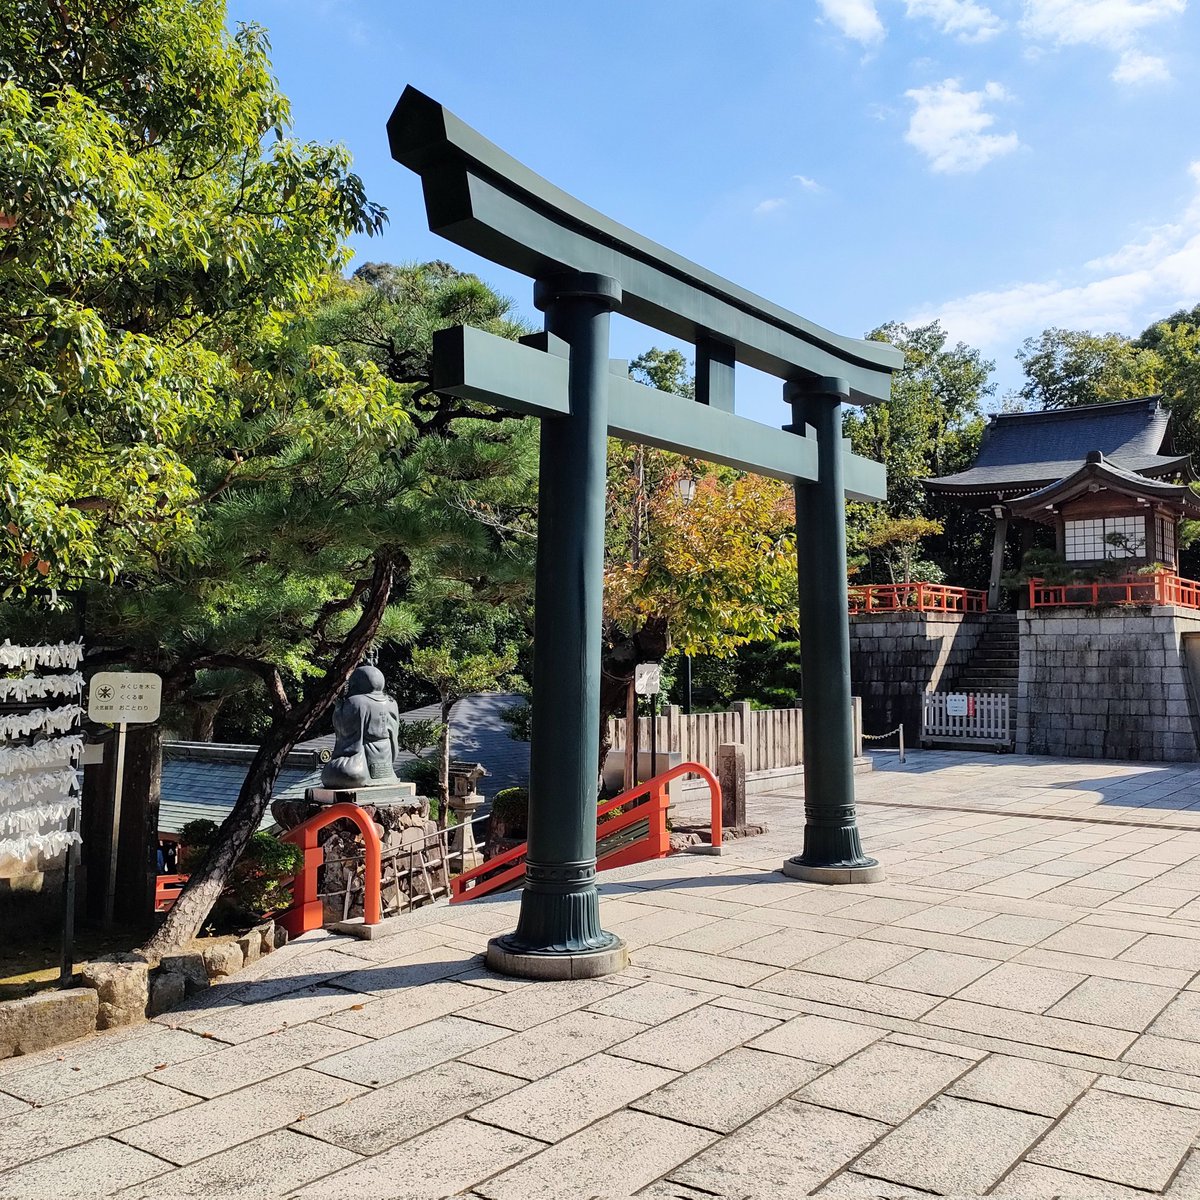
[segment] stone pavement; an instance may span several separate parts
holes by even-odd
[[[951,1196],[1200,1199],[1200,769],[963,754],[914,753],[905,767],[881,754],[875,774],[858,778],[864,840],[889,868],[887,882],[845,889],[789,881],[775,870],[799,845],[801,802],[795,794],[751,798],[768,835],[733,843],[724,857],[681,856],[604,875],[604,921],[633,947],[633,967],[613,979],[538,984],[489,975],[479,958],[489,934],[513,927],[514,897],[422,910],[402,932],[373,942],[313,934],[157,1021],[0,1064],[0,1197],[408,1197],[462,1193],[487,1200],[535,1200],[540,1197],[888,1197]]]

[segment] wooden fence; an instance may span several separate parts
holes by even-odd
[[[1011,748],[1013,732],[1009,695],[1001,693],[941,693],[929,691],[924,696],[921,744],[976,742],[1002,749]]]
[[[657,743],[660,753],[678,752],[684,761],[699,762],[715,772],[717,768],[717,750],[721,744],[740,743],[745,747],[747,772],[752,773],[803,764],[803,713],[801,708],[755,710],[746,702],[736,702],[730,711],[685,715],[678,706],[667,706],[657,718]],[[609,736],[612,749],[619,752],[625,749],[626,721],[622,718],[611,718],[609,724]],[[862,756],[861,700],[855,696],[851,699],[855,756]],[[638,746],[643,753],[650,748],[650,717],[639,717]]]

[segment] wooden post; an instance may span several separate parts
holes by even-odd
[[[722,823],[725,829],[742,828],[746,823],[746,749],[741,743],[724,743],[717,748],[717,774],[722,796]]]

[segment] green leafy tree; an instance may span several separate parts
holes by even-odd
[[[905,552],[910,565],[923,558],[931,558],[958,583],[968,583],[987,570],[987,527],[976,513],[927,495],[921,480],[965,469],[975,458],[983,428],[982,405],[995,389],[989,378],[995,365],[965,343],[948,344],[948,336],[937,321],[917,328],[892,321],[872,331],[867,337],[896,345],[905,353],[904,367],[893,376],[890,400],[845,411],[844,430],[853,451],[884,463],[888,477],[888,500],[882,505],[849,502],[847,512],[848,549],[862,582],[878,582],[891,578],[896,556],[879,554],[870,541],[881,522],[923,520],[942,525],[939,533],[930,525]]]
[[[1018,393],[1024,402],[1044,409],[1066,408],[1128,399],[1157,393],[1162,379],[1163,361],[1156,350],[1117,333],[1097,334],[1051,327],[1035,338],[1027,338],[1017,356],[1027,379]]]
[[[0,590],[10,595],[31,585],[74,586],[80,579],[113,578],[131,562],[175,552],[191,538],[207,488],[189,460],[192,445],[219,439],[229,446],[233,467],[239,447],[231,431],[248,411],[265,417],[277,400],[280,358],[310,374],[308,402],[369,416],[379,382],[367,374],[348,381],[337,358],[318,354],[298,365],[286,339],[285,315],[312,303],[343,258],[346,234],[379,229],[383,211],[366,200],[343,147],[300,142],[291,136],[289,107],[271,76],[266,35],[254,25],[227,34],[222,0],[64,0],[49,4],[0,0],[0,476],[4,486],[0,526]]]

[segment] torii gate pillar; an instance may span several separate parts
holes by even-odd
[[[546,979],[594,977],[620,970],[629,962],[624,942],[601,928],[596,882],[595,790],[599,772],[598,741],[603,605],[603,565],[610,368],[608,360],[610,313],[622,300],[619,282],[599,274],[575,273],[536,281],[534,301],[545,314],[546,331],[569,344],[568,393],[570,416],[541,420],[533,678],[537,696],[532,723],[526,873],[517,930],[488,943],[488,964],[507,973]]]
[[[815,431],[819,478],[812,483],[797,481],[795,488],[797,528],[799,620],[804,715],[803,740],[805,791],[805,834],[803,852],[782,865],[784,875],[821,883],[865,883],[883,878],[883,867],[863,853],[856,821],[848,611],[841,414],[839,405],[851,395],[848,383],[841,378],[823,378],[808,384],[786,383],[783,397],[792,405],[793,429]]]

